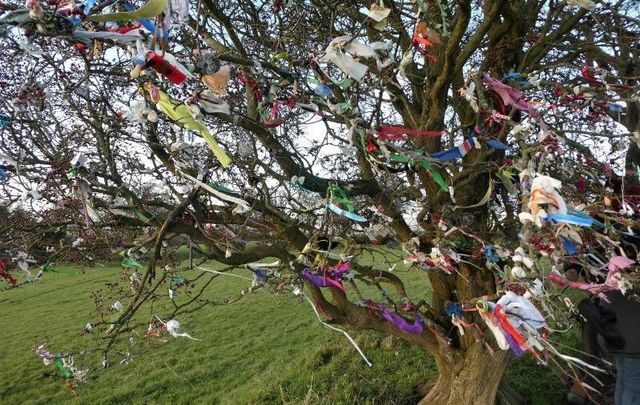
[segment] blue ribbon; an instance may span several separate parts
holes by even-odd
[[[567,239],[563,239],[562,243],[565,250],[566,250],[568,254],[572,255],[578,252],[578,250],[575,244],[571,241]]]
[[[462,156],[457,146],[453,148],[449,149],[431,154],[430,156],[435,159],[441,161],[448,161],[455,160],[462,157]]]
[[[344,210],[331,203],[329,203],[328,205],[327,203],[327,208],[337,214],[358,222],[368,222],[367,218],[364,217],[354,213]]]
[[[575,208],[569,207],[567,209],[568,214],[569,214],[580,217],[587,218],[591,220],[593,225],[604,228],[606,225],[603,223],[593,218],[589,215],[581,211],[576,210]]]
[[[141,23],[141,25],[153,34],[157,33],[156,32],[156,26],[150,20],[146,19],[138,19],[140,20],[136,20]],[[134,10],[133,6],[127,3],[123,3],[123,8],[127,11],[132,11]],[[165,31],[164,33],[164,37],[167,42],[169,39],[169,33]]]
[[[492,138],[487,141],[487,145],[492,148],[494,149],[501,150],[508,150],[509,148],[509,146],[497,140]]]
[[[546,219],[550,221],[561,222],[579,226],[590,227],[593,225],[593,218],[576,215],[566,214],[552,213],[547,215]]]
[[[85,15],[88,15],[91,9],[96,2],[98,0],[87,0],[83,11]]]
[[[262,282],[267,282],[268,280],[269,275],[265,270],[258,268],[254,269],[252,269],[253,272],[257,281]]]
[[[325,84],[321,83],[315,87],[314,92],[317,95],[323,97],[329,97],[333,95],[331,88]]]
[[[491,245],[485,245],[484,248],[484,254],[488,261],[493,262],[491,263],[496,263],[499,261],[499,257],[498,257],[493,253],[493,249]]]
[[[442,151],[431,154],[430,157],[431,157],[441,162],[455,160],[463,157],[458,146]],[[487,145],[493,149],[502,150],[508,150],[509,146],[495,139],[492,138],[487,141]],[[477,135],[475,128],[473,128],[467,141],[474,145],[474,139]]]
[[[504,79],[508,80],[511,82],[521,86],[526,87],[530,86],[532,84],[527,80],[529,79],[524,78],[525,76],[518,72],[508,72],[504,77]]]
[[[458,318],[463,318],[463,314],[461,306],[462,305],[458,302],[450,302],[445,306],[444,311],[449,317],[454,316]]]

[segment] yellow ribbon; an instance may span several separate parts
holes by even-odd
[[[159,15],[167,6],[169,0],[150,0],[143,6],[136,10],[128,12],[122,12],[106,14],[97,14],[89,16],[86,20],[98,22],[131,21],[141,19],[153,18]]]
[[[231,158],[222,150],[215,139],[211,134],[203,121],[194,119],[185,104],[179,104],[171,99],[166,93],[158,89],[158,100],[153,100],[153,96],[151,97],[160,111],[169,117],[170,119],[183,127],[200,133],[207,143],[209,147],[215,156],[225,168],[229,166],[231,162]],[[155,86],[150,83],[146,83],[144,87],[148,91],[150,95]]]

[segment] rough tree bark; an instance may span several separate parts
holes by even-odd
[[[510,352],[489,347],[495,343],[487,330],[481,338],[474,329],[467,330],[464,336],[458,336],[456,328],[452,326],[450,332],[447,336],[450,340],[446,341],[439,340],[437,349],[432,351],[440,375],[428,394],[422,399],[421,404],[440,404],[444,405],[463,404],[483,404],[490,405],[494,404],[499,387],[510,357]],[[434,295],[440,297],[433,304],[455,299],[474,306],[475,301],[484,295],[493,293],[495,286],[492,275],[482,265],[474,266],[463,263],[459,268],[460,276],[457,285],[450,289],[434,288]],[[468,316],[467,322],[473,323],[472,317]]]
[[[427,395],[420,401],[420,405],[436,404],[449,405],[472,404],[483,404],[490,405],[494,404],[497,392],[509,359],[509,353],[502,351],[490,352],[480,343],[475,343],[462,354],[454,353],[435,353],[434,355],[439,372],[439,376],[435,384]]]

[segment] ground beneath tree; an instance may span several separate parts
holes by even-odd
[[[344,337],[322,326],[308,305],[291,296],[277,296],[261,291],[234,305],[210,307],[198,313],[179,318],[184,330],[202,341],[168,337],[148,341],[140,330],[135,350],[147,352],[135,355],[133,361],[126,365],[116,364],[111,368],[93,375],[86,384],[77,388],[80,403],[165,402],[169,401],[219,403],[273,403],[309,401],[313,403],[357,402],[414,403],[424,396],[425,381],[436,378],[434,361],[423,352],[400,341],[371,333],[352,334],[374,365],[368,368]],[[46,273],[42,282],[0,293],[0,323],[4,328],[0,356],[2,360],[0,394],[3,403],[45,402],[50,403],[70,402],[73,398],[51,365],[46,366],[30,350],[44,343],[51,352],[100,347],[92,335],[81,337],[79,333],[87,322],[95,320],[91,292],[105,288],[104,282],[119,279],[121,269],[112,267],[95,267],[79,275],[77,269],[57,267],[58,273]],[[529,358],[515,360],[506,373],[511,387],[521,393],[529,404],[562,404],[566,388],[562,381],[547,368],[538,366]],[[207,294],[211,298],[221,299],[247,287],[245,280],[221,276]],[[408,288],[414,290],[424,288],[425,276],[417,271]],[[94,367],[101,362],[96,356],[89,356],[84,363],[78,358],[76,365],[82,368]],[[140,312],[140,316],[151,316],[148,310]]]

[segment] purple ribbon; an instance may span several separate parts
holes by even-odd
[[[504,335],[507,342],[514,353],[517,357],[521,357],[524,353],[524,351],[518,344],[515,340],[508,332],[504,331],[503,335]]]
[[[386,309],[384,305],[380,303],[380,308],[382,315],[387,321],[395,326],[400,329],[409,333],[420,335],[424,330],[425,325],[423,320],[417,316],[413,324],[409,324],[403,317]]]
[[[348,272],[352,267],[351,263],[340,263],[333,268],[329,267],[325,267],[322,275],[317,274],[313,274],[309,268],[305,268],[302,272],[302,276],[315,285],[322,288],[331,287],[335,287],[345,292],[344,287],[340,280],[344,274]]]

